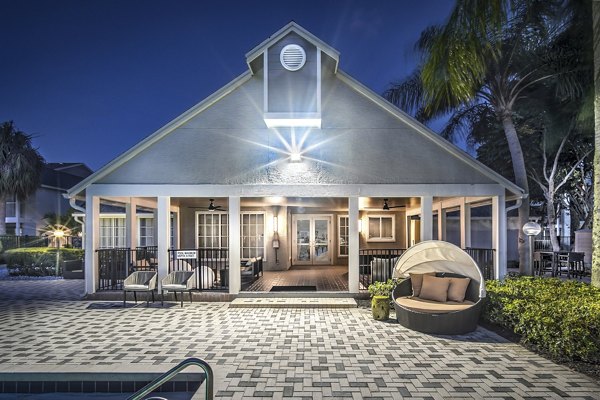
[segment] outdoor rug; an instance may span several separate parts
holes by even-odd
[[[296,291],[294,292],[303,291],[315,291],[317,290],[316,286],[292,286],[280,285],[278,286],[276,285],[271,288],[270,292],[279,292]]]

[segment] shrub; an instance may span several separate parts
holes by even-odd
[[[41,247],[39,248],[20,248],[7,250],[4,254],[10,275],[17,276],[17,275],[28,276],[51,276],[57,274],[56,268],[57,252],[60,251],[60,255],[58,275],[62,274],[62,261],[82,259],[84,254],[83,249],[68,249],[62,248],[59,250],[52,247]]]
[[[391,296],[392,291],[396,285],[396,281],[389,278],[387,282],[381,282],[377,281],[370,285],[369,284],[368,290],[371,296]]]
[[[579,360],[595,363],[600,362],[600,290],[582,282],[543,278],[521,277],[517,278],[508,278],[503,282],[494,280],[486,282],[487,300],[483,318],[492,323],[497,324],[513,331],[521,336],[521,341],[557,359],[574,361]]]

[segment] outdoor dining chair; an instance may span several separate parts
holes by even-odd
[[[183,299],[184,295],[183,292],[188,291],[190,298],[190,302],[193,302],[191,290],[196,288],[196,270],[192,271],[171,271],[166,277],[161,280],[161,304],[164,304],[164,292],[165,290],[173,292],[175,297],[175,301],[177,301],[177,292],[181,292],[181,307],[183,307]]]
[[[126,278],[123,283],[124,298],[123,301],[123,307],[126,307],[126,300],[127,292],[133,292],[136,305],[137,303],[137,292],[150,292],[154,303],[154,291],[156,290],[157,282],[157,272],[153,271],[135,271]],[[149,303],[149,299],[147,296],[147,306]]]

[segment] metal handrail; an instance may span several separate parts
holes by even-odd
[[[204,370],[206,375],[205,380],[205,398],[208,400],[213,400],[213,391],[214,377],[213,370],[207,362],[198,358],[188,358],[177,365],[165,373],[158,377],[128,398],[127,400],[139,400],[153,391],[172,378],[184,369],[192,365],[200,366]]]

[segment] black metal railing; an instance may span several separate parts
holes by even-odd
[[[197,289],[202,290],[223,290],[228,289],[228,281],[229,267],[228,248],[200,248],[196,249],[169,249],[169,272],[181,270],[197,270],[196,276],[197,280],[196,285]]]
[[[534,251],[553,251],[553,249],[550,237],[543,237],[534,240]],[[571,245],[571,236],[558,236],[557,238],[560,246],[560,250],[569,250]]]
[[[108,249],[100,249],[96,251],[97,254],[99,278],[99,283],[98,290],[118,290],[122,289],[123,281],[129,274],[132,263],[132,250],[128,248],[112,248]]]
[[[49,238],[46,236],[26,236],[4,235],[0,235],[0,243],[3,250],[13,249],[17,248],[34,247],[47,247],[49,244]]]
[[[465,251],[474,259],[478,266],[485,280],[486,279],[494,279],[494,259],[495,249],[477,248],[466,248]]]
[[[405,251],[405,249],[359,249],[359,275],[360,283],[359,287],[363,290],[367,289],[369,285],[376,281],[384,282],[391,278],[394,266],[397,260]]]
[[[369,285],[377,281],[382,282],[392,278],[393,269],[397,260],[407,249],[359,249],[359,286],[360,290],[367,290]],[[465,251],[474,259],[481,271],[484,279],[494,279],[494,249],[474,248],[466,248]]]

